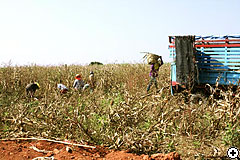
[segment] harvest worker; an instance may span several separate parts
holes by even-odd
[[[94,86],[95,88],[95,82],[94,73],[95,72],[91,71],[89,77],[89,82],[91,90],[93,90]]]
[[[26,86],[26,92],[28,96],[29,94],[32,98],[36,90],[40,88],[40,85],[36,82],[32,83],[31,83]]]
[[[67,93],[68,89],[66,86],[61,83],[57,84],[57,86],[58,90],[59,89],[61,94],[63,94]]]
[[[84,90],[89,87],[89,84],[85,84],[83,80],[82,79],[81,75],[79,74],[78,73],[75,77],[75,82],[74,80],[73,88],[76,90]]]
[[[154,82],[156,89],[158,89],[157,80],[156,78],[158,77],[158,72],[160,67],[163,63],[162,59],[160,58],[159,62],[155,63],[154,62],[151,66],[151,70],[149,74],[150,78],[150,81],[147,88],[147,92],[149,91],[151,87],[153,82]]]

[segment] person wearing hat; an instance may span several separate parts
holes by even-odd
[[[82,79],[81,75],[79,74],[78,73],[75,77],[75,82],[74,80],[73,88],[76,90],[84,90],[89,87],[89,84],[85,84],[83,80]]]
[[[158,75],[159,68],[163,65],[163,61],[161,57],[160,56],[160,60],[156,63],[154,63],[151,65],[151,69],[149,74],[150,78],[150,81],[147,87],[147,91],[148,93],[153,83],[155,84],[156,89],[158,89],[157,79]]]
[[[27,85],[25,89],[26,89],[26,94],[31,96],[32,98],[36,90],[40,88],[40,85],[36,82],[33,83],[31,83]]]

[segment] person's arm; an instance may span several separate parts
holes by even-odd
[[[150,71],[149,76],[153,76],[154,67],[153,63],[151,66],[151,70]]]
[[[161,60],[160,66],[164,64],[163,63],[162,56],[160,56],[160,60]]]
[[[73,86],[73,88],[75,88],[77,84],[77,81],[75,79]]]

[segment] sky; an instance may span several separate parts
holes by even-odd
[[[80,64],[85,65],[93,61],[98,61],[104,63],[142,63],[144,54],[139,52],[151,52],[162,56],[165,62],[170,62],[168,47],[168,36],[185,35],[219,35],[240,34],[240,0],[202,0],[198,1],[190,0],[0,0],[0,65],[12,64],[13,65],[32,65],[30,64],[45,65]]]

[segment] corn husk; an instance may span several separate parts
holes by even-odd
[[[144,57],[143,58],[147,59],[147,63],[149,64],[153,64],[158,63],[159,59],[161,56],[151,53],[146,53]]]

